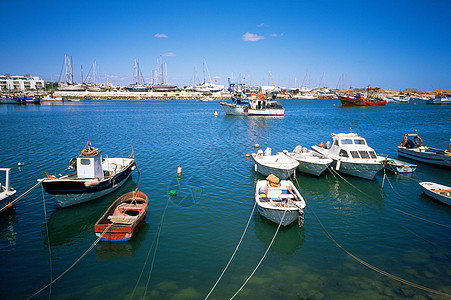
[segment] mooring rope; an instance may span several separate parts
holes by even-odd
[[[0,213],[4,210],[5,210],[13,205],[27,195],[33,190],[41,184],[46,179],[40,179],[35,185],[18,197],[16,198],[12,201],[6,206],[1,209],[0,208]]]
[[[113,224],[112,222],[102,233],[101,236],[96,239],[96,240],[74,263],[60,275],[48,284],[38,291],[26,299],[30,299],[37,295],[41,292],[43,291],[54,283],[61,278],[66,274],[78,263],[95,247],[106,232],[110,229]]]
[[[253,271],[247,279],[243,284],[237,291],[230,299],[231,300],[242,290],[247,283],[252,277],[259,267],[263,261],[271,247],[277,235],[282,223],[284,218],[287,211],[288,210],[285,210],[281,220],[275,233],[270,243],[263,256]]]
[[[48,226],[46,209],[44,193],[44,189],[42,185],[41,186],[43,202],[44,218],[46,231],[48,247],[49,257],[50,278],[50,282],[54,281],[53,280],[52,258],[52,255],[50,241]],[[51,299],[52,290],[52,286],[50,283],[49,292],[49,299]]]
[[[254,201],[254,205],[250,215],[246,226],[236,247],[235,250],[229,260],[224,269],[212,288],[208,294],[205,298],[205,300],[208,299],[208,298],[215,288],[219,282],[222,278],[224,274],[228,268],[235,255],[239,248],[247,230],[253,215],[256,205],[256,201]]]

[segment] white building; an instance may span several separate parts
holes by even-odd
[[[40,90],[44,89],[44,84],[45,86],[44,80],[40,80],[38,76],[32,76],[29,74],[22,76],[18,75],[12,76],[9,73],[4,75],[0,75],[0,91],[4,92],[9,90],[12,91],[21,91],[36,90]]]

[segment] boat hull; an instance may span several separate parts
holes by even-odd
[[[424,151],[420,151],[418,148],[408,149],[404,147],[399,146],[397,147],[398,155],[414,160],[430,164],[438,165],[447,167],[451,167],[451,155],[444,152],[443,153],[439,152]]]
[[[264,217],[273,222],[277,224],[281,224],[282,226],[286,226],[292,223],[297,219],[299,218],[300,214],[300,213],[297,209],[287,210],[286,213],[285,212],[285,210],[279,209],[275,209],[265,208],[261,206],[257,205],[257,209],[260,214]],[[283,216],[283,220],[282,222],[282,218]]]
[[[339,96],[339,99],[343,107],[344,106],[382,106],[386,105],[387,101],[385,100],[378,100],[380,101],[374,100],[370,100],[366,98],[362,99],[358,99],[351,97]]]
[[[363,178],[369,180],[373,180],[375,176],[384,166],[380,163],[359,163],[349,162],[333,159],[332,165],[335,169],[337,171],[344,174],[351,175],[357,177]]]
[[[423,190],[424,194],[437,200],[445,204],[450,205],[451,205],[451,187],[446,186],[438,184],[431,182],[421,182],[419,183]]]
[[[252,154],[252,157],[255,163],[255,171],[265,176],[270,176],[268,175],[272,174],[276,176],[280,179],[287,179],[294,174],[295,171],[298,165],[298,163],[292,165],[286,168],[279,168],[272,166],[264,164],[260,160],[262,159],[256,158],[256,154]]]
[[[90,185],[88,184],[94,180],[90,179],[45,179],[42,183],[46,192],[53,195],[61,207],[65,207],[82,203],[104,196],[116,190],[125,183],[130,176],[135,164],[134,159],[130,164],[111,178],[105,178],[94,185]]]
[[[11,203],[14,199],[16,191],[15,190],[11,190],[8,192],[4,192],[0,193],[0,211],[2,211],[13,206]]]
[[[227,116],[228,115],[236,115],[241,116],[246,115],[248,114],[244,113],[243,106],[235,104],[232,104],[224,102],[220,102]]]

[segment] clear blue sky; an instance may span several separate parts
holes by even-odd
[[[206,59],[211,76],[217,78],[219,83],[226,84],[232,72],[236,80],[240,74],[251,84],[270,84],[269,71],[279,87],[301,85],[308,73],[310,87],[322,86],[337,87],[342,73],[353,87],[377,86],[386,89],[418,88],[424,90],[451,88],[451,0],[402,1],[392,0],[362,1],[264,1],[12,1],[0,0],[0,19],[2,23],[0,55],[0,74],[9,73],[13,75],[34,74],[46,80],[56,81],[61,71],[65,53],[73,57],[75,82],[80,82],[80,65],[86,75],[96,59],[101,82],[106,76],[116,84],[127,85],[132,82],[134,58],[139,59],[144,78],[149,82],[158,57],[162,55],[168,67],[168,81],[179,86],[188,85],[192,80],[194,67],[197,66],[198,77],[202,80],[202,56]]]

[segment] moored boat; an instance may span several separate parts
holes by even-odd
[[[108,158],[102,158],[100,150],[92,147],[89,140],[86,146],[77,157],[71,160],[70,165],[68,169],[76,168],[76,171],[66,175],[56,177],[47,173],[47,177],[43,180],[42,184],[46,192],[53,195],[61,207],[65,207],[89,201],[103,196],[119,188],[130,177],[131,173],[135,168],[135,163],[133,151],[129,157]]]
[[[283,153],[279,152],[275,155],[271,155],[271,148],[267,147],[264,153],[261,149],[256,153],[252,153],[252,157],[255,163],[255,171],[265,176],[270,176],[268,175],[273,174],[281,179],[286,179],[290,177],[295,171],[299,164],[299,162]]]
[[[420,136],[416,132],[411,134],[406,134],[403,138],[401,142],[400,146],[397,147],[398,155],[406,157],[410,159],[426,163],[448,167],[451,167],[451,140],[447,149],[445,150],[435,148],[426,146],[423,146],[423,141]]]
[[[260,180],[256,183],[255,198],[258,212],[264,217],[277,224],[284,226],[286,226],[298,219],[301,227],[303,225],[304,217],[303,208],[305,208],[306,204],[303,198],[292,182],[289,180],[280,180],[275,175],[271,175],[265,180]]]
[[[7,208],[12,207],[12,203],[10,203],[14,200],[14,196],[16,192],[16,190],[11,187],[10,184],[10,175],[9,173],[11,169],[9,168],[0,168],[0,171],[5,171],[5,185],[3,185],[0,181],[0,212],[7,209]]]
[[[344,106],[383,106],[387,104],[387,101],[382,99],[376,98],[370,98],[363,94],[359,93],[358,94],[352,95],[339,95],[338,97],[343,107]]]
[[[299,162],[297,169],[299,171],[317,176],[319,176],[323,173],[333,161],[333,160],[322,155],[317,152],[310,150],[305,147],[299,145],[290,153],[284,151],[285,154]]]
[[[20,104],[24,103],[22,101],[15,98],[16,97],[11,97],[7,95],[2,95],[0,100],[0,104]]]
[[[100,238],[101,241],[127,241],[131,239],[142,226],[144,224],[148,208],[148,197],[143,193],[138,190],[124,194],[120,197],[109,207],[101,218],[95,223],[95,230],[96,236]]]
[[[332,165],[336,171],[346,174],[370,180],[372,180],[379,171],[383,168],[383,164],[378,160],[375,152],[372,148],[368,146],[366,140],[354,133],[342,133],[336,134],[332,133],[333,143],[327,142],[326,145],[321,144],[312,146],[312,149],[333,160]]]
[[[426,104],[451,104],[451,95],[447,94],[439,93],[441,94],[438,94],[433,98],[428,99],[426,102]]]
[[[451,205],[451,187],[431,182],[421,182],[419,183],[422,188],[424,193],[428,196],[448,205]]]
[[[408,163],[403,161],[387,157],[377,155],[378,159],[384,164],[385,169],[386,169],[396,174],[399,173],[413,173],[416,169],[417,165]]]

